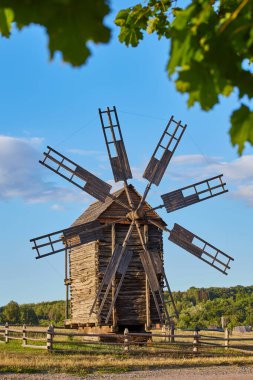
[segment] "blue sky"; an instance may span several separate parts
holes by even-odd
[[[235,258],[230,274],[226,277],[171,243],[164,237],[165,267],[172,290],[186,289],[191,286],[227,286],[252,284],[251,270],[252,266],[253,149],[248,147],[240,158],[230,144],[228,134],[230,112],[237,106],[236,93],[229,99],[221,99],[221,103],[208,113],[202,112],[197,105],[189,110],[186,105],[186,98],[175,91],[173,83],[168,80],[165,69],[169,48],[168,42],[149,35],[137,49],[127,48],[118,42],[115,27],[112,40],[109,45],[91,46],[93,54],[86,66],[76,69],[62,63],[59,54],[53,62],[48,61],[47,38],[42,28],[33,26],[20,32],[14,31],[10,40],[0,39],[0,75],[1,91],[0,114],[0,174],[1,252],[0,306],[14,299],[20,303],[64,298],[64,256],[60,254],[36,261],[28,239],[69,226],[91,202],[91,198],[38,164],[47,145],[51,145],[103,179],[112,183],[112,174],[107,157],[97,109],[116,105],[130,162],[135,178],[132,182],[140,192],[146,184],[141,176],[171,114],[189,125],[159,188],[153,187],[148,200],[153,206],[161,203],[160,195],[172,190],[216,174],[224,173],[230,193],[170,214],[162,210],[160,214],[171,227],[177,222]],[[122,1],[122,7],[128,5],[130,1]],[[107,22],[112,27],[112,15]]]

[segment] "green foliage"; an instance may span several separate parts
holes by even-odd
[[[9,37],[10,35],[11,28],[11,24],[13,20],[13,17],[14,15],[12,10],[8,8],[2,9],[0,7],[0,33],[5,37]]]
[[[130,45],[136,47],[141,39],[143,39],[143,31],[146,31],[151,34],[151,33],[156,32],[159,39],[163,36],[169,38],[169,28],[170,24],[166,13],[170,7],[172,2],[169,0],[160,1],[158,0],[149,0],[145,6],[138,4],[130,8],[125,9],[120,11],[119,12],[115,20],[115,24],[121,28],[119,36],[119,40],[124,43],[128,46]]]
[[[0,323],[4,324],[7,322],[11,324],[43,325],[47,326],[52,323],[55,325],[63,325],[65,318],[65,301],[61,301],[43,302],[35,304],[30,304],[18,305],[18,303],[12,301],[6,305],[0,308]]]
[[[20,320],[19,322],[23,324],[37,325],[39,322],[38,318],[33,308],[28,306],[29,305],[21,305],[20,308]]]
[[[253,111],[240,102],[251,100],[253,96],[253,77],[252,73],[253,53],[253,0],[191,0],[184,9],[174,7],[175,0],[148,0],[143,3],[138,3],[126,9],[121,9],[116,16],[115,23],[120,29],[119,38],[120,42],[135,48],[144,37],[144,33],[150,34],[155,33],[159,39],[163,37],[171,40],[167,69],[169,77],[173,78],[177,90],[182,93],[188,94],[188,107],[198,103],[202,109],[207,111],[213,108],[220,100],[221,96],[228,97],[232,92],[236,93],[241,107],[232,113],[230,135],[232,144],[238,146],[238,153],[242,154],[246,141],[253,145]],[[74,66],[80,66],[86,62],[91,53],[88,46],[89,42],[100,43],[107,43],[110,39],[110,29],[104,25],[104,18],[110,11],[109,0],[0,0],[0,35],[9,38],[13,21],[19,29],[32,24],[40,25],[44,27],[48,36],[50,57],[52,59],[57,51],[61,52],[64,61],[70,63]]]
[[[120,27],[119,40],[127,45],[137,46],[143,36],[143,32],[156,33],[160,39],[163,36],[171,40],[171,44],[167,68],[169,76],[174,78],[176,89],[180,92],[188,94],[188,106],[190,107],[197,103],[206,111],[212,109],[220,100],[220,96],[229,96],[235,89],[238,94],[239,102],[244,96],[251,100],[253,96],[253,77],[252,73],[253,51],[253,2],[249,0],[223,0],[219,1],[193,0],[185,9],[173,8],[173,1],[149,1],[145,7],[139,4],[119,12],[114,23]],[[238,153],[241,154],[247,141],[253,145],[253,112],[243,105],[233,113],[231,119],[232,126],[230,130],[231,141],[233,145],[238,145]],[[168,10],[174,14],[174,18],[169,22]]]
[[[64,61],[70,63],[74,66],[80,66],[86,62],[91,53],[87,45],[89,42],[100,43],[107,43],[110,38],[110,29],[103,24],[103,20],[110,10],[106,0],[5,0],[0,0],[0,31],[3,36],[9,37],[11,28],[11,22],[14,21],[19,29],[32,24],[40,25],[44,27],[49,39],[48,45],[50,54],[50,59],[52,59],[57,51],[61,52]]]
[[[240,108],[238,110],[234,111],[232,115],[231,116],[231,122],[232,126],[230,130],[231,141],[233,145],[238,145],[238,150],[239,154],[241,154],[243,150],[244,146],[244,142],[248,141],[248,142],[252,143],[253,141],[253,111],[250,111],[250,110],[247,106],[242,104]]]
[[[177,327],[180,328],[192,329],[196,326],[203,328],[207,328],[212,325],[215,325],[221,328],[221,317],[226,316],[229,322],[229,327],[232,327],[236,325],[249,325],[253,326],[253,286],[244,287],[242,286],[235,286],[237,287],[225,288],[195,288],[193,287],[184,292],[174,292],[173,294],[176,305],[179,312],[179,319],[177,322]]]
[[[14,324],[15,324],[19,323],[20,319],[20,309],[18,303],[17,303],[14,301],[10,301],[4,308],[2,312],[2,318],[4,322],[8,322]]]

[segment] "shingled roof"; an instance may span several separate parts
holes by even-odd
[[[111,205],[115,202],[112,198],[108,197],[107,197],[105,202],[97,201],[91,204],[74,222],[71,226],[77,226],[81,224],[91,222],[97,220]],[[126,191],[125,190],[124,188],[123,188],[111,194],[117,198]],[[141,196],[132,185],[129,185],[129,188],[135,192],[140,198]],[[166,224],[157,213],[153,211],[153,212],[157,218],[159,218],[161,222],[165,225],[167,225]],[[151,206],[146,202],[145,201],[146,206],[151,209]]]

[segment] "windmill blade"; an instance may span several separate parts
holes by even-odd
[[[182,137],[187,125],[182,125],[180,121],[175,121],[172,115],[166,127],[152,156],[150,161],[147,166],[143,175],[143,177],[149,181],[149,182],[158,186],[171,159]]]
[[[174,211],[191,205],[211,198],[228,192],[225,188],[226,183],[222,181],[223,174],[216,176],[176,190],[165,194],[161,196],[162,199],[167,212],[169,213]],[[160,209],[160,206],[156,207]]]
[[[114,177],[115,182],[122,181],[132,178],[132,175],[126,151],[122,135],[117,113],[115,106],[111,110],[109,107],[104,111],[99,110],[100,119],[105,139],[105,141],[110,161]]]
[[[177,224],[174,224],[174,226],[170,233],[169,240],[181,247],[195,256],[208,264],[224,274],[227,275],[227,272],[230,268],[229,264],[231,260],[235,260],[232,257],[226,254],[222,251],[210,244],[203,239]]]
[[[36,259],[40,259],[44,257],[52,255],[66,250],[67,249],[76,247],[89,242],[93,240],[99,240],[102,236],[102,229],[106,226],[101,226],[98,221],[94,221],[79,226],[61,230],[47,234],[34,238],[29,241],[33,243],[32,249],[37,251],[37,255]],[[69,244],[69,239],[75,235],[79,235],[79,241]]]
[[[91,316],[92,312],[93,314],[97,303],[97,301],[100,297],[105,286],[106,286],[106,289],[100,305],[99,308],[97,315],[101,315],[100,314],[103,308],[105,302],[107,298],[112,285],[113,280],[122,258],[127,248],[127,244],[131,236],[134,226],[134,222],[132,221],[122,244],[122,246],[118,245],[116,245],[114,251],[106,269],[106,270],[100,285],[95,298],[89,314]]]
[[[48,152],[44,152],[45,157],[43,161],[38,161],[45,166],[57,174],[94,197],[101,202],[105,202],[106,198],[110,195],[111,186],[91,173],[52,148],[48,146]]]
[[[32,249],[36,251],[37,255],[36,259],[40,259],[44,257],[52,255],[66,250],[67,249],[73,248],[89,242],[103,238],[103,234],[102,230],[111,224],[119,222],[126,219],[120,219],[111,223],[107,223],[103,225],[100,224],[99,221],[95,221],[82,224],[81,225],[64,229],[47,234],[31,239],[30,241],[33,245]],[[79,239],[72,242],[69,241],[74,236],[78,235]]]

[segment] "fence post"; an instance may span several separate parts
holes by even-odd
[[[22,333],[23,333],[22,336],[22,345],[24,348],[27,344],[27,339],[26,330],[26,326],[24,323]]]
[[[194,331],[193,346],[193,353],[196,353],[194,354],[198,353],[199,343],[199,337],[198,330],[196,330]]]
[[[166,327],[164,324],[162,327],[162,335],[165,335],[163,339],[164,342],[166,342]]]
[[[175,342],[175,335],[174,337],[175,333],[175,325],[173,320],[171,320],[170,323],[170,336],[171,334],[170,342],[173,343]]]
[[[9,325],[7,321],[5,324],[5,343],[8,343],[9,341]]]
[[[125,329],[124,332],[124,351],[129,351],[129,339],[128,335],[129,331],[126,327]]]
[[[230,333],[229,335],[229,330],[227,327],[225,330],[225,342],[224,343],[225,349],[228,349],[229,347],[229,337]]]
[[[54,329],[53,325],[49,325],[47,332],[47,350],[49,351],[53,349],[53,341]]]

